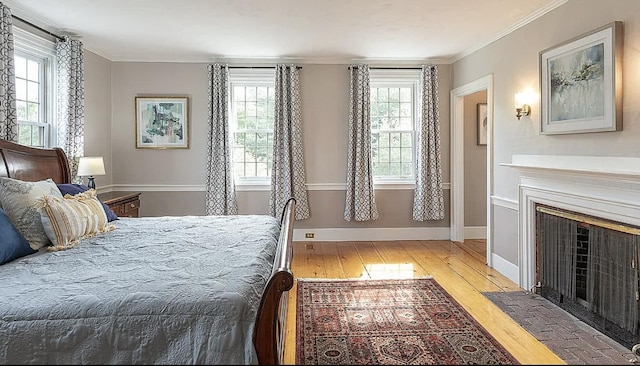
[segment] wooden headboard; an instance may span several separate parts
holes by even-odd
[[[66,155],[62,149],[58,148],[46,149],[29,147],[0,139],[0,155],[2,158],[2,163],[0,167],[0,177],[7,177],[27,181],[37,181],[49,178],[53,179],[56,184],[71,183],[71,176],[68,161]]]

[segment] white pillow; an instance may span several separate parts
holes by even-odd
[[[42,225],[39,212],[34,206],[37,200],[45,195],[62,198],[62,196],[55,183],[52,179],[34,182],[30,182],[4,177],[0,177],[0,205],[4,210],[14,226],[27,240],[32,249],[37,250],[51,243]]]
[[[62,250],[74,247],[83,239],[94,235],[112,230],[115,226],[108,224],[108,219],[101,203],[97,198],[95,190],[90,190],[73,196],[68,194],[62,198],[45,195],[39,199],[36,206],[40,213],[40,217],[45,231],[49,238],[53,242],[53,247],[47,247],[47,250]]]

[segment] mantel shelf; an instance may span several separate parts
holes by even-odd
[[[573,156],[551,155],[513,155],[512,159],[512,163],[500,163],[500,165],[526,171],[549,171],[585,174],[595,176],[603,176],[635,178],[640,178],[640,158],[632,157],[590,156]]]

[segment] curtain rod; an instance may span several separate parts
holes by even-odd
[[[230,69],[273,69],[276,67],[274,66],[229,66]],[[302,67],[300,66],[296,66],[297,69],[302,69]]]
[[[378,69],[385,69],[402,70],[420,70],[423,68],[419,67],[380,67],[371,67],[369,68],[373,70]]]
[[[64,38],[49,31],[41,27],[21,18],[15,15],[12,15],[13,18],[34,28],[44,33],[54,37],[61,41],[64,41]]]
[[[422,68],[420,67],[369,67],[370,70],[380,69],[393,70],[422,70]],[[351,66],[347,67],[350,69],[353,67]]]

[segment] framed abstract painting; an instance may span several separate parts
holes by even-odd
[[[166,149],[185,148],[189,148],[189,124],[188,119],[189,97],[147,97],[135,96],[136,130],[136,148]]]
[[[541,92],[541,134],[560,134],[617,131],[622,130],[622,59],[623,27],[622,22],[617,21],[545,50],[539,52]]]

